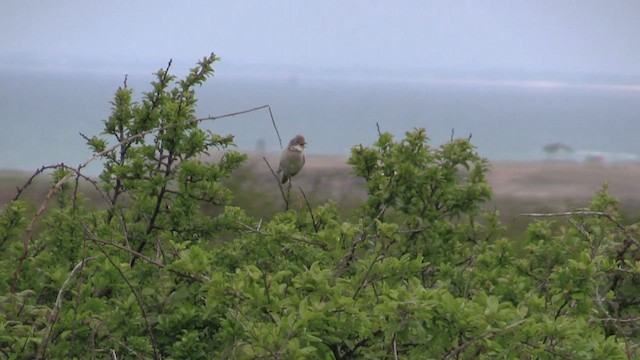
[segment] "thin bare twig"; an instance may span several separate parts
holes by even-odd
[[[238,220],[235,220],[235,222],[239,225],[243,227],[249,231],[260,235],[267,235],[267,234],[257,228],[253,228],[247,224],[244,223]]]
[[[159,268],[164,268],[165,265],[154,260],[140,253],[121,245],[111,242],[101,240],[95,237],[89,230],[86,226],[83,226],[85,230],[85,234],[93,241],[97,243],[115,247],[119,249],[127,252]]]
[[[283,190],[282,184],[279,177],[278,176],[271,166],[267,159],[263,155],[263,159],[269,168],[277,183],[281,192],[282,197],[285,204],[285,210],[286,212],[289,208],[289,197],[285,195],[284,188]]]
[[[280,149],[282,150],[283,147],[281,138],[279,132],[279,131],[276,125],[271,107],[268,107],[269,111],[273,126],[275,130],[279,141]]]
[[[310,214],[313,226],[314,229],[317,234],[318,231],[318,226],[315,220],[315,218],[311,207],[305,193],[301,187],[298,187],[298,188],[302,194],[308,209]]]
[[[519,216],[534,217],[552,217],[575,216],[602,216],[609,217],[610,215],[606,213],[598,211],[579,210],[577,211],[558,212],[554,213],[523,213]]]
[[[22,193],[26,188],[30,186],[34,179],[39,175],[45,171],[51,169],[55,169],[66,166],[63,162],[59,164],[44,166],[43,166],[36,170],[25,182],[22,186],[17,186],[16,189],[16,194],[13,199],[13,201],[15,201],[19,199]]]

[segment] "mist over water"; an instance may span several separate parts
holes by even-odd
[[[448,141],[453,128],[456,137],[471,136],[480,153],[492,160],[533,160],[547,158],[542,148],[549,143],[559,142],[572,148],[579,154],[597,152],[613,154],[612,159],[633,159],[640,154],[640,143],[636,140],[640,130],[640,91],[632,87],[562,86],[552,83],[500,83],[465,81],[400,81],[396,79],[365,79],[280,77],[264,79],[222,76],[212,78],[198,90],[198,116],[225,114],[270,104],[284,144],[297,133],[304,134],[309,143],[309,154],[348,154],[351,147],[360,143],[370,146],[377,137],[376,122],[382,131],[390,131],[398,136],[415,127],[425,127],[434,146]],[[109,116],[113,93],[123,82],[123,75],[40,71],[0,72],[0,169],[33,170],[43,165],[63,162],[73,167],[92,156],[78,132],[91,136],[102,131],[102,121]],[[203,123],[203,127],[222,134],[234,133],[240,150],[255,150],[260,142],[270,151],[279,151],[280,147],[267,109],[249,114]],[[151,75],[130,75],[128,81],[136,97],[150,89]],[[96,174],[101,168],[96,164],[88,170]]]

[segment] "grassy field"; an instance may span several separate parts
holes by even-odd
[[[522,230],[532,220],[518,215],[522,213],[566,211],[585,206],[597,190],[607,183],[611,193],[620,200],[621,209],[629,221],[636,221],[640,212],[640,164],[629,163],[618,164],[557,162],[497,162],[491,164],[488,180],[494,191],[493,199],[485,206],[491,210],[496,209],[500,212],[503,223],[513,232]],[[312,206],[331,200],[338,203],[344,215],[356,215],[357,207],[366,197],[362,180],[354,176],[346,162],[347,158],[338,156],[308,156],[305,167],[295,179],[291,192],[291,208],[307,209],[298,186],[302,188]],[[280,190],[269,168],[261,155],[253,154],[244,168],[237,171],[229,183],[235,194],[234,204],[247,209],[249,213],[257,217],[268,218],[275,212],[284,208]],[[0,206],[10,201],[16,195],[16,187],[22,185],[31,174],[26,172],[0,171]],[[49,179],[42,174],[22,197],[35,203],[42,201],[48,190]],[[273,169],[277,169],[278,155],[268,155],[267,159]],[[92,199],[101,200],[94,194],[89,194]]]

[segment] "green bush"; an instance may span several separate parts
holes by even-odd
[[[6,205],[0,218],[0,353],[5,358],[148,358],[163,359],[259,358],[296,359],[417,358],[577,358],[600,359],[633,358],[638,355],[640,304],[637,228],[620,224],[615,201],[604,189],[595,196],[589,209],[566,214],[567,221],[534,221],[528,229],[525,245],[502,238],[497,215],[481,209],[492,193],[485,179],[488,162],[477,154],[468,139],[455,139],[439,147],[431,147],[423,128],[410,131],[399,141],[384,132],[373,146],[355,146],[349,161],[356,175],[366,179],[367,201],[356,220],[345,221],[335,203],[277,213],[265,221],[250,218],[243,209],[229,205],[233,195],[225,184],[247,157],[230,149],[234,138],[203,131],[195,114],[195,88],[212,75],[216,55],[204,58],[183,80],[177,80],[165,69],[158,71],[151,90],[135,103],[132,88],[117,89],[103,135],[86,139],[104,169],[97,181],[83,176],[81,170],[59,166],[54,174],[51,195],[34,215],[21,200]],[[77,191],[81,180],[89,182],[103,199],[98,207]],[[202,162],[202,155],[214,150],[225,152],[216,162]],[[216,206],[215,216],[206,210]]]

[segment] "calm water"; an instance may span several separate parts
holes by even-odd
[[[291,80],[273,79],[253,80],[214,77],[199,90],[199,115],[219,115],[270,103],[284,142],[297,133],[305,134],[309,143],[309,152],[323,154],[347,154],[352,146],[359,143],[370,144],[377,138],[376,122],[382,129],[399,135],[415,127],[425,127],[434,144],[440,144],[448,140],[453,128],[458,136],[472,135],[472,140],[482,155],[494,160],[529,160],[545,158],[542,146],[554,142],[562,142],[583,154],[587,152],[602,152],[611,155],[611,159],[634,158],[640,154],[640,91],[570,87],[566,88],[547,88],[504,85],[498,86],[417,82],[325,80]],[[29,73],[0,73],[0,169],[32,170],[42,165],[63,162],[74,166],[91,156],[78,132],[91,136],[102,131],[102,122],[110,113],[110,101],[114,91],[123,81],[120,75]],[[203,127],[219,133],[234,133],[240,149],[254,150],[261,141],[269,151],[280,147],[268,113],[263,111],[207,123]],[[150,76],[129,76],[128,84],[138,93],[149,90]],[[95,166],[91,170],[96,173],[100,167]]]

